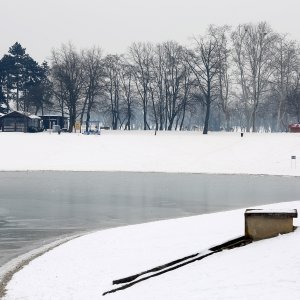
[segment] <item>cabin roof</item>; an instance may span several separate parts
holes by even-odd
[[[4,118],[17,115],[22,116],[24,116],[30,119],[41,119],[40,117],[35,115],[28,112],[17,111],[13,111],[11,112],[6,114],[0,117],[0,118]]]

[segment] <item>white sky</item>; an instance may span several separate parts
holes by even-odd
[[[144,41],[159,42],[172,39],[187,45],[191,36],[203,33],[209,24],[222,25],[226,24],[235,26],[240,23],[266,21],[278,32],[289,33],[291,38],[300,40],[300,20],[299,16],[300,0],[186,0],[182,1],[176,0],[25,0],[0,0],[0,57],[7,52],[9,47],[18,40],[32,57],[40,62],[49,57],[52,48],[58,48],[63,43],[71,42],[80,49],[93,46],[99,46],[107,53],[120,53],[125,51],[133,41]]]

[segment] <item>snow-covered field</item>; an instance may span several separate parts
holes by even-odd
[[[168,273],[142,282],[125,290],[104,296],[101,293],[113,288],[112,280],[137,273],[184,256],[206,250],[212,246],[244,234],[244,210],[236,210],[223,213],[218,213],[117,228],[101,231],[77,238],[62,245],[33,260],[13,277],[7,287],[6,300],[25,299],[29,300],[52,299],[58,300],[79,299],[120,299],[124,300],[185,299],[299,299],[300,291],[300,230],[274,238],[253,243],[244,247],[224,251]],[[300,165],[296,166],[295,161],[291,161],[292,154],[300,158],[300,134],[246,134],[242,139],[238,133],[221,133],[204,136],[199,132],[159,132],[157,136],[150,132],[112,132],[108,131],[99,136],[86,136],[74,134],[8,134],[0,133],[1,150],[0,161],[1,170],[80,170],[177,172],[266,174],[299,176]],[[296,209],[300,210],[300,201],[270,205],[269,208]],[[294,225],[300,226],[299,219],[294,219]]]
[[[179,172],[194,173],[231,173],[285,175],[300,176],[300,162],[297,169],[291,162],[291,156],[296,156],[300,161],[300,134],[283,133],[279,134],[245,134],[242,139],[239,133],[211,133],[205,136],[200,132],[158,132],[156,137],[153,132],[135,131],[103,131],[101,136],[89,136],[78,134],[51,134],[47,133],[35,134],[11,133],[0,133],[1,154],[0,159],[0,170],[42,170],[117,171]]]

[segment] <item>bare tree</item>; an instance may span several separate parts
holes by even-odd
[[[175,119],[180,113],[183,107],[183,100],[185,100],[186,92],[184,89],[187,88],[186,83],[186,78],[185,73],[187,70],[186,66],[184,62],[184,51],[182,47],[178,44],[174,42],[168,42],[164,44],[166,65],[165,74],[166,107],[166,114],[168,122],[168,127],[166,128],[170,131],[173,127]]]
[[[225,128],[227,132],[231,130],[230,120],[230,116],[232,101],[232,85],[231,58],[231,49],[229,45],[228,36],[230,32],[230,28],[227,26],[222,26],[220,27],[211,25],[209,28],[209,35],[212,36],[217,44],[217,50],[216,50],[219,62],[218,75],[218,83],[219,87],[218,96],[218,101],[221,108],[224,114],[225,118]]]
[[[295,116],[296,118],[298,123],[300,123],[300,70],[298,69],[295,77],[292,84],[290,85],[289,90],[287,94],[287,113],[294,118]]]
[[[217,99],[219,86],[218,77],[219,73],[220,61],[218,54],[218,44],[214,37],[208,35],[204,37],[194,38],[195,46],[193,51],[189,51],[186,59],[195,77],[196,84],[199,91],[200,98],[205,106],[206,108],[205,119],[204,124],[203,135],[208,133],[211,105],[214,100]]]
[[[278,37],[275,44],[273,65],[274,71],[272,78],[272,84],[273,98],[277,100],[276,103],[277,105],[276,110],[276,126],[275,130],[280,131],[286,129],[287,123],[284,121],[287,117],[287,102],[289,94],[290,93],[289,101],[290,100],[292,104],[295,98],[296,99],[297,93],[295,93],[295,86],[298,87],[298,70],[300,61],[299,60],[299,49],[295,41],[288,40],[286,35],[278,35]]]
[[[183,128],[186,116],[187,109],[191,108],[191,100],[190,102],[191,95],[191,91],[193,83],[192,75],[192,71],[190,67],[186,61],[183,62],[184,66],[184,70],[183,85],[183,89],[181,105],[180,113],[179,113],[177,121],[176,128],[177,130],[178,123],[180,120],[180,130],[183,130]]]
[[[195,127],[203,129],[203,134],[207,134],[208,130],[231,129],[235,126],[254,132],[259,129],[270,130],[281,130],[285,129],[293,112],[293,106],[296,112],[300,55],[297,43],[275,32],[264,22],[256,24],[243,24],[236,27],[233,32],[228,26],[217,26],[211,25],[205,35],[195,38],[192,49],[186,49],[173,40],[155,45],[148,43],[133,43],[125,55],[109,55],[103,60],[100,50],[95,48],[82,51],[80,56],[72,45],[64,46],[59,50],[53,51],[52,64],[52,76],[56,101],[62,114],[68,110],[70,117],[70,129],[74,124],[75,120],[79,115],[82,122],[86,115],[86,125],[88,129],[91,113],[97,108],[106,122],[111,122],[112,129],[123,128],[127,130],[136,127],[146,130],[152,128],[156,130],[175,130]]]
[[[276,37],[271,28],[264,22],[257,25],[247,24],[239,25],[236,30],[232,33],[232,37],[234,52],[233,58],[237,68],[237,77],[241,90],[241,100],[244,104],[247,121],[247,130],[248,132],[252,126],[252,131],[256,132],[256,116],[259,105],[262,100],[264,95],[269,89],[270,78],[273,72],[272,64],[274,44]]]
[[[153,58],[153,48],[150,43],[144,44],[146,43],[133,43],[129,50],[129,56],[132,63],[135,82],[138,93],[142,103],[144,130],[150,129],[147,118],[148,114],[148,109],[150,97],[150,92],[151,76],[152,76],[150,67],[151,65],[151,61]]]
[[[291,116],[296,117],[297,121],[297,123],[300,123],[300,91],[296,89],[295,88],[288,96],[288,110]]]
[[[52,77],[54,80],[54,87],[57,96],[58,94],[61,100],[66,106],[68,110],[70,119],[69,126],[69,132],[73,132],[72,131],[75,125],[76,120],[84,84],[84,78],[82,60],[80,56],[72,44],[62,45],[61,49],[55,50],[52,51]]]
[[[166,102],[165,79],[165,67],[164,50],[164,46],[161,44],[157,44],[154,50],[154,56],[151,62],[151,66],[153,74],[153,79],[150,87],[151,89],[152,110],[153,110],[155,122],[155,130],[163,130],[165,127],[165,118]]]
[[[125,125],[124,129],[127,130],[131,130],[132,124],[132,119],[134,118],[135,98],[136,98],[134,89],[133,76],[133,70],[131,65],[124,59],[121,61],[120,79],[122,98],[124,102],[124,117]]]
[[[118,129],[118,125],[122,124],[121,123],[120,114],[121,88],[120,74],[121,70],[121,57],[117,55],[108,55],[105,59],[106,86],[107,95],[108,95],[110,111],[112,120],[112,129],[114,130]]]
[[[150,72],[151,76],[149,86],[149,92],[152,105],[152,112],[154,119],[156,130],[169,130],[176,129],[180,126],[182,128],[185,115],[185,110],[187,106],[188,98],[190,87],[190,78],[191,72],[189,67],[185,60],[185,51],[181,45],[173,41],[155,45],[153,56],[150,62]],[[182,125],[178,125],[180,121]]]
[[[83,90],[84,97],[84,101],[80,119],[81,125],[83,122],[83,118],[86,113],[86,131],[89,131],[90,120],[92,108],[94,108],[97,98],[98,100],[103,93],[104,85],[104,65],[102,57],[102,52],[100,48],[92,48],[82,52],[82,62],[84,73],[84,87],[83,85],[84,91]]]

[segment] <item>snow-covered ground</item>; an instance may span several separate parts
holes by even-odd
[[[239,133],[211,133],[205,136],[200,132],[159,132],[155,136],[153,131],[149,132],[140,131],[103,131],[100,136],[90,136],[78,134],[51,134],[47,133],[35,134],[13,133],[0,133],[1,154],[0,159],[0,171],[7,170],[43,170],[112,171],[181,172],[192,173],[231,173],[285,175],[300,176],[300,162],[297,169],[291,162],[291,156],[296,156],[300,161],[300,134],[283,133],[279,134],[245,134],[242,139]]]
[[[113,288],[112,280],[137,273],[184,256],[206,250],[212,246],[244,234],[244,210],[233,211],[162,221],[105,230],[77,238],[62,245],[33,260],[13,277],[7,286],[6,300],[26,299],[30,300],[51,299],[60,300],[77,299],[81,300],[106,299],[139,300],[178,299],[299,299],[300,291],[300,230],[274,238],[253,243],[244,247],[224,251],[168,273],[142,282],[125,290],[104,296],[101,293]],[[1,152],[0,159],[1,170],[102,170],[214,173],[231,173],[288,175],[299,176],[300,165],[296,166],[295,161],[291,161],[291,156],[300,157],[300,134],[246,134],[242,139],[239,133],[221,133],[204,136],[199,132],[159,132],[156,137],[152,132],[112,132],[108,131],[99,136],[86,136],[74,134],[13,134],[0,133]],[[300,201],[295,202],[267,205],[271,209],[300,209]],[[294,219],[294,225],[300,226],[299,219]]]

